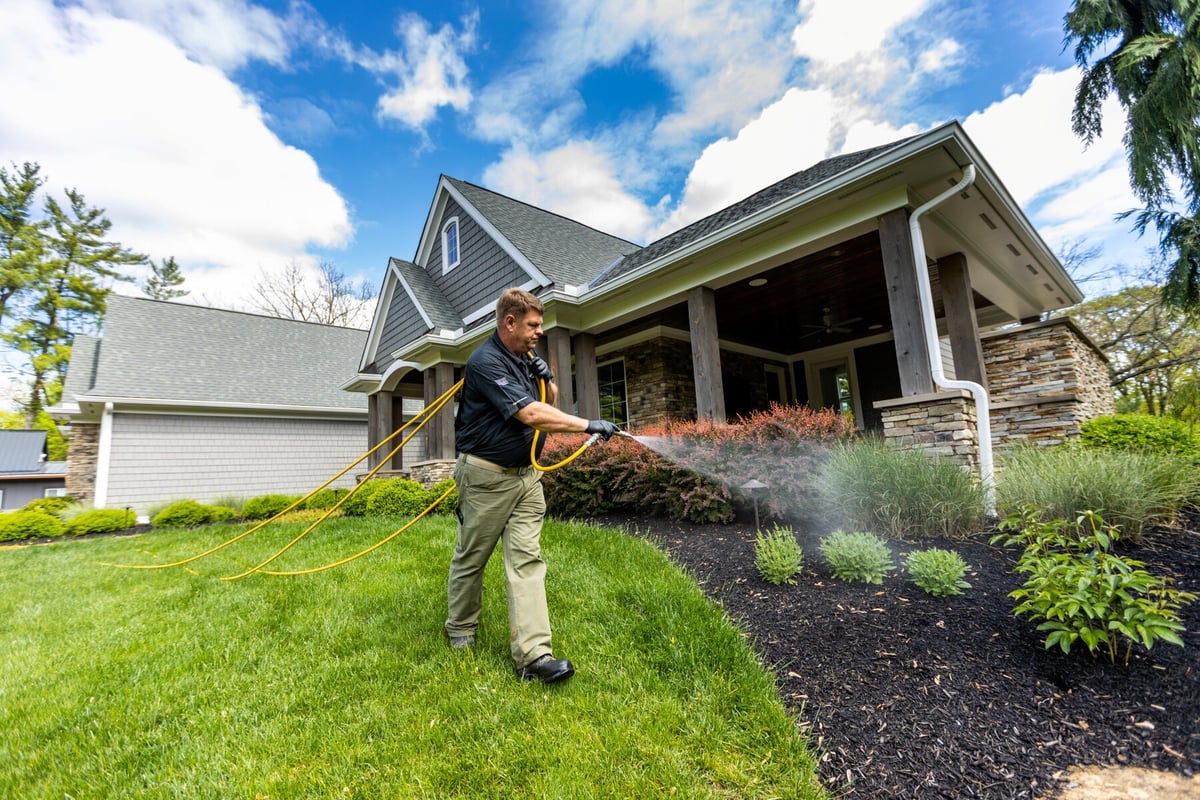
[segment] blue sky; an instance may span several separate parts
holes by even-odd
[[[1103,263],[1138,263],[1150,245],[1112,217],[1136,204],[1127,186],[1120,109],[1110,105],[1105,136],[1086,150],[1070,130],[1070,107],[1078,75],[1061,42],[1066,2],[943,0],[644,0],[634,3],[570,0],[461,2],[250,2],[246,0],[0,0],[0,163],[39,162],[54,192],[71,185],[109,213],[113,238],[158,260],[173,255],[184,269],[191,302],[250,310],[252,285],[292,263],[307,268],[322,260],[378,287],[389,257],[412,258],[440,172],[476,183],[644,244],[828,156],[893,140],[957,118],[1054,250],[1080,238],[1102,249]]]

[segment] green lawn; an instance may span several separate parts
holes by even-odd
[[[489,566],[478,649],[463,654],[448,650],[443,635],[445,577],[455,535],[450,518],[425,519],[387,546],[348,565],[315,575],[221,580],[265,559],[305,527],[280,523],[186,567],[150,571],[112,568],[101,563],[165,563],[198,553],[247,528],[227,525],[0,550],[0,798],[207,798],[261,800],[293,798],[819,798],[812,754],[776,695],[773,681],[734,626],[658,551],[634,537],[576,524],[549,523],[543,536],[557,655],[572,658],[578,673],[569,683],[549,688],[515,680],[508,654],[502,569],[497,556]],[[329,563],[372,544],[403,523],[345,519],[326,522],[271,567],[282,571]]]

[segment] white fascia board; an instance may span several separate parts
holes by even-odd
[[[534,286],[550,286],[553,282],[535,266],[504,236],[492,224],[489,220],[460,193],[446,182],[444,190],[457,201],[497,244],[503,249],[532,280]]]
[[[103,404],[118,410],[126,410],[131,407],[162,409],[196,409],[230,411],[257,412],[305,413],[323,415],[359,416],[368,413],[366,408],[356,408],[317,406],[310,406],[295,404],[235,403],[213,401],[201,401],[165,399],[158,398],[83,396],[78,399],[82,402]]]
[[[360,373],[340,386],[340,390],[351,393],[357,393],[370,394],[377,390],[378,386],[382,380],[380,375],[372,373]]]
[[[413,260],[415,264],[425,264],[432,246],[433,238],[441,234],[433,225],[434,220],[441,216],[445,201],[450,185],[444,174],[439,177],[433,200],[430,206],[418,243]]]
[[[389,258],[388,266],[369,330],[362,357],[360,361],[359,370],[363,370],[374,361],[385,320],[399,277],[398,271],[393,264],[394,260]]]

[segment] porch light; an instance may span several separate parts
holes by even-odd
[[[764,278],[754,278],[749,281],[749,285],[752,287],[760,287],[766,285],[768,281]]]

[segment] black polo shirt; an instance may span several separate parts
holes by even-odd
[[[461,453],[468,453],[506,467],[529,466],[531,445],[535,430],[515,418],[516,412],[530,403],[540,399],[540,383],[529,373],[528,358],[519,358],[505,348],[496,331],[470,356],[465,367],[455,424],[456,450]],[[539,442],[539,454],[545,438]]]

